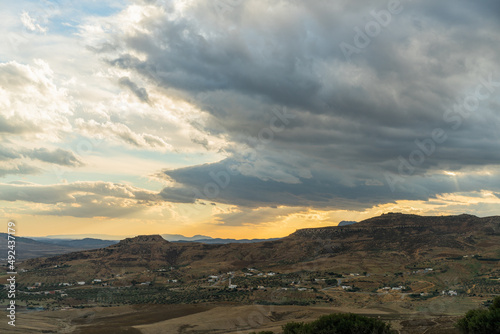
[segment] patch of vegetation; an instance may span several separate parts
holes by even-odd
[[[423,294],[411,294],[409,295],[412,300],[418,300],[425,301],[425,300],[433,298],[439,295],[440,294],[436,291],[434,291],[432,292],[427,294],[421,295]]]
[[[337,279],[325,279],[325,284],[329,285],[330,286],[334,286],[338,285],[338,283]]]
[[[353,314],[333,314],[320,317],[319,319],[310,323],[300,323],[292,322],[283,326],[283,334],[389,334],[394,332],[390,330],[390,325],[380,320],[359,315]]]
[[[456,323],[456,327],[464,334],[500,334],[500,297],[496,297],[491,304],[488,309],[477,309],[467,312],[465,316]]]

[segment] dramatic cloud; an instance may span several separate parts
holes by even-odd
[[[365,209],[376,205],[399,200],[425,200],[432,198],[441,193],[449,193],[461,191],[472,191],[486,187],[497,192],[500,188],[500,175],[497,170],[473,170],[455,175],[442,174],[432,174],[403,178],[402,182],[393,193],[387,185],[380,182],[356,180],[358,171],[345,171],[341,175],[324,169],[323,174],[316,171],[310,178],[300,178],[300,182],[292,183],[280,182],[272,180],[263,180],[253,176],[247,176],[238,172],[238,168],[234,161],[222,161],[224,162],[173,170],[165,171],[168,178],[184,186],[165,188],[160,194],[165,200],[175,202],[193,203],[198,199],[251,207],[284,205],[282,206],[308,206],[321,208],[354,210],[359,209]]]
[[[0,13],[4,23],[0,30],[7,40],[0,53],[0,200],[14,207],[30,202],[29,214],[83,217],[162,217],[163,211],[177,222],[195,221],[207,228],[253,228],[260,224],[279,232],[278,225],[290,222],[289,229],[305,224],[336,222],[335,214],[352,221],[389,210],[417,213],[454,213],[469,212],[494,214],[500,190],[500,70],[497,63],[500,56],[499,1],[368,1],[282,0],[211,1],[203,0],[175,1],[83,1],[63,6],[55,1],[29,2],[22,0]]]
[[[466,1],[450,2],[401,2],[389,8],[387,2],[341,2],[334,5],[321,1],[302,3],[288,1],[275,3],[261,0],[253,0],[235,4],[223,10],[206,1],[193,1],[188,4],[139,2],[104,23],[116,29],[93,37],[94,47],[116,69],[133,72],[152,85],[161,87],[170,94],[185,98],[212,116],[204,128],[207,133],[225,133],[228,139],[225,151],[239,173],[223,190],[208,174],[225,170],[225,162],[166,171],[167,176],[178,185],[164,189],[161,194],[166,200],[191,202],[199,198],[246,206],[301,205],[361,208],[378,203],[403,199],[425,199],[451,190],[452,184],[442,171],[470,171],[471,175],[461,175],[460,181],[473,187],[496,189],[497,174],[478,180],[473,173],[477,166],[496,166],[500,164],[498,141],[500,81],[497,62],[499,56],[498,17],[488,10],[497,5],[490,1],[472,4]],[[285,119],[285,112],[294,116]]]

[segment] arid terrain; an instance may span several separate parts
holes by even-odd
[[[24,313],[19,315],[17,328],[13,329],[5,324],[0,324],[0,330],[15,333],[87,333],[91,334],[126,333],[250,333],[256,330],[269,330],[279,333],[282,325],[292,321],[313,321],[322,315],[337,312],[350,312],[375,317],[390,322],[399,333],[411,334],[432,333],[459,333],[452,327],[458,316],[444,313],[401,313],[390,307],[385,307],[361,309],[341,307],[294,306],[232,305],[137,305],[139,306],[97,307],[82,310],[78,309]]]
[[[208,245],[201,243],[171,243],[158,236],[142,236],[127,239],[106,248],[70,253],[54,257],[25,260],[20,266],[17,303],[24,309],[19,309],[17,332],[76,333],[249,333],[256,330],[269,330],[279,333],[282,325],[290,321],[311,321],[321,315],[336,312],[350,312],[364,314],[389,321],[399,333],[457,333],[452,324],[468,310],[483,306],[496,295],[500,294],[500,217],[479,218],[469,215],[442,217],[422,217],[413,215],[387,214],[347,226],[298,230],[288,237],[279,240],[245,244]]]

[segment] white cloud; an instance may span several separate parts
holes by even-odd
[[[43,27],[39,24],[38,24],[36,19],[32,18],[28,13],[29,12],[23,12],[20,17],[23,24],[25,28],[31,31],[36,32],[46,33],[48,29],[47,27]]]
[[[60,141],[66,134],[71,132],[72,127],[68,119],[73,113],[74,105],[66,90],[58,87],[54,81],[54,73],[45,61],[37,59],[33,65],[24,65],[16,62],[0,63],[0,136],[16,135],[26,139],[34,139],[48,141]]]

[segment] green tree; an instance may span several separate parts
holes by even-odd
[[[465,316],[456,323],[456,327],[464,334],[500,334],[500,297],[496,297],[493,302],[488,309],[477,309],[467,312]]]
[[[390,325],[376,319],[354,314],[332,314],[320,317],[319,319],[310,323],[289,323],[283,326],[284,334],[387,334],[391,333]]]
[[[325,282],[327,285],[332,286],[337,285],[338,283],[337,279],[326,279]]]

